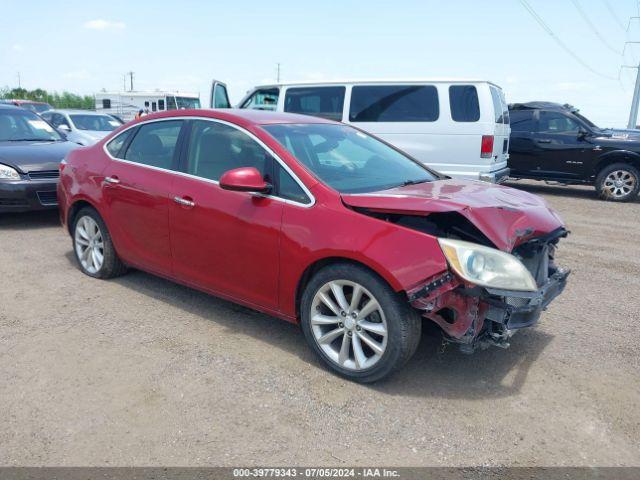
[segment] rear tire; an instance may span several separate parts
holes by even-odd
[[[80,210],[75,217],[72,231],[73,247],[76,259],[81,270],[85,274],[95,278],[105,279],[117,277],[125,273],[127,268],[118,257],[106,225],[96,210],[86,206]]]
[[[363,383],[375,382],[388,376],[403,366],[415,352],[420,340],[422,323],[419,315],[410,306],[405,298],[391,289],[387,283],[373,272],[361,266],[347,263],[325,266],[313,276],[304,290],[301,303],[301,320],[303,332],[308,343],[324,364],[345,378]]]
[[[640,187],[640,174],[634,166],[624,163],[615,163],[604,168],[599,172],[596,178],[596,190],[600,199],[618,202],[628,202],[635,198],[638,194]]]

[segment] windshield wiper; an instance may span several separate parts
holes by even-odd
[[[405,181],[401,184],[398,186],[406,186],[419,184],[428,182],[430,180],[426,179],[422,179],[424,180],[407,180]]]

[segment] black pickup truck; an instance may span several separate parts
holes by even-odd
[[[640,134],[604,129],[600,128],[583,116],[573,106],[547,102],[531,102],[509,105],[511,131],[508,164],[511,178],[551,181],[567,184],[594,184],[600,198],[620,202],[630,201],[638,195],[640,184]]]

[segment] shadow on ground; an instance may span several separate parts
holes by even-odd
[[[60,222],[58,210],[49,210],[18,213],[0,213],[0,231],[5,230],[31,230],[49,228],[55,226],[60,226]]]
[[[525,183],[516,181],[507,181],[502,185],[522,190],[539,195],[547,195],[561,197],[571,197],[579,199],[585,199],[600,202],[604,202],[597,195],[594,186],[581,186],[575,185],[571,186],[555,185],[550,185],[543,182],[529,182]],[[640,196],[630,202],[631,203],[640,203]]]
[[[512,338],[511,348],[504,350],[495,347],[469,355],[462,354],[455,346],[450,346],[442,352],[440,334],[436,327],[425,322],[421,343],[415,355],[403,369],[390,379],[368,387],[392,395],[429,396],[447,398],[492,398],[503,397],[517,394],[525,383],[529,369],[551,340],[551,336],[540,331],[530,330],[521,332]],[[266,344],[270,348],[277,348],[297,355],[301,360],[318,368],[323,368],[306,343],[299,327],[281,320],[143,272],[132,270],[125,276],[112,280],[123,286],[225,327],[234,334],[243,334]],[[66,257],[75,265],[74,255],[70,251]],[[336,382],[346,381],[335,377]]]

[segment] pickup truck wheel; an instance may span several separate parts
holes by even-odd
[[[343,377],[364,383],[380,380],[400,368],[415,352],[421,336],[421,319],[402,296],[391,289],[384,280],[365,268],[351,264],[336,264],[325,267],[314,275],[304,290],[301,305],[302,328],[307,342],[325,364]]]
[[[596,189],[599,197],[605,200],[620,202],[626,202],[631,200],[637,196],[640,188],[640,175],[637,169],[631,165],[623,163],[617,163],[608,166],[601,170],[597,176],[596,181]]]

